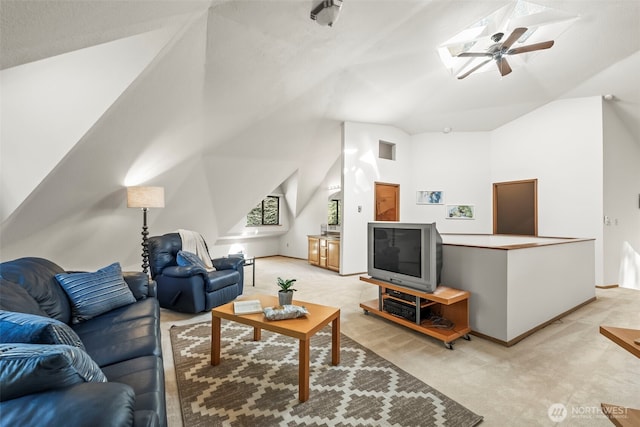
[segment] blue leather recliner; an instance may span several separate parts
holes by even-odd
[[[215,271],[204,271],[198,266],[179,266],[177,262],[177,254],[182,248],[182,241],[179,233],[175,232],[149,238],[148,243],[151,278],[157,282],[157,297],[161,307],[180,312],[193,313],[202,312],[232,301],[243,293],[244,271],[244,259],[236,257],[220,258],[212,259]]]

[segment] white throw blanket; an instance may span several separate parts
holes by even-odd
[[[190,230],[178,229],[182,242],[182,249],[183,251],[195,253],[204,263],[207,268],[213,270],[214,268],[209,254],[203,238],[199,233]]]

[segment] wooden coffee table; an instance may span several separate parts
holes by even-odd
[[[640,344],[635,340],[640,340],[640,330],[607,326],[600,325],[600,333],[631,353],[640,359]],[[629,408],[605,403],[601,403],[601,407],[603,411],[614,425],[620,427],[636,427],[640,425],[640,409]]]
[[[233,302],[212,309],[211,365],[216,366],[220,364],[221,334],[221,318],[251,326],[254,328],[253,339],[258,342],[261,338],[261,330],[264,329],[287,336],[299,339],[299,400],[303,402],[309,399],[309,366],[310,338],[318,331],[330,323],[332,324],[332,365],[338,365],[340,361],[340,309],[321,305],[294,300],[292,304],[302,306],[308,310],[309,314],[301,318],[271,321],[267,320],[262,313],[238,315],[234,314]],[[274,296],[258,295],[253,295],[239,300],[260,300],[263,308],[277,306],[278,298]]]

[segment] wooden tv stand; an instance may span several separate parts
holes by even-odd
[[[470,292],[455,289],[439,285],[434,293],[427,293],[399,286],[386,282],[377,280],[367,276],[361,276],[360,280],[370,283],[379,287],[379,298],[359,304],[366,315],[370,312],[399,324],[435,338],[442,341],[448,349],[453,349],[453,341],[461,337],[470,341],[469,333],[471,330],[469,326],[469,310],[468,303]],[[416,322],[412,321],[388,312],[383,309],[384,300],[389,298],[407,304],[418,306],[422,309],[429,307],[432,313],[436,314],[453,323],[453,329],[445,329],[437,327],[428,319],[420,319],[420,310],[416,310]],[[409,301],[389,295],[389,290],[396,291],[415,297],[415,301]]]

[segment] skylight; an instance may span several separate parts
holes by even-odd
[[[577,19],[577,15],[572,15],[555,9],[521,0],[517,0],[499,9],[469,26],[439,46],[438,53],[443,63],[454,77],[477,65],[484,58],[457,58],[460,53],[469,51],[482,52],[487,50],[495,43],[491,39],[492,35],[501,32],[508,36],[515,28],[524,27],[529,28],[514,45],[515,47],[524,42],[531,43],[555,39],[567,29]],[[528,54],[516,58],[514,64],[526,62]],[[477,71],[481,72],[496,67],[490,63]]]

